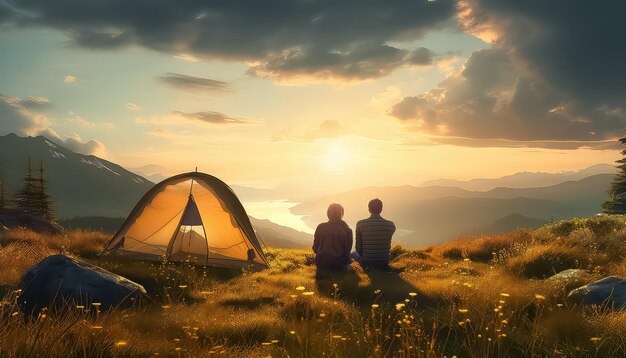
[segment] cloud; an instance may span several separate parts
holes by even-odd
[[[77,134],[73,134],[63,139],[51,126],[52,122],[47,116],[30,109],[30,106],[36,106],[42,103],[50,103],[40,98],[32,97],[25,100],[0,94],[0,128],[0,134],[14,133],[23,136],[44,136],[71,150],[75,151],[82,154],[89,154],[101,156],[107,156],[107,151],[105,145],[98,141],[94,140],[89,140],[85,141]],[[79,121],[83,119],[75,115],[72,117]]]
[[[67,117],[67,122],[83,127],[90,128],[96,127],[97,125],[96,123],[91,121],[87,120],[73,112],[70,112],[68,118]]]
[[[419,47],[411,48],[393,47],[390,43],[412,43],[433,29],[454,26],[451,20],[455,13],[455,0],[426,1],[410,0],[382,1],[377,0],[311,1],[276,0],[260,2],[237,0],[219,2],[202,1],[157,2],[146,0],[132,1],[67,0],[60,4],[44,0],[15,0],[16,7],[33,15],[22,24],[43,25],[66,31],[76,45],[88,48],[107,49],[136,45],[177,56],[188,55],[179,59],[225,60],[245,62],[251,64],[250,73],[280,79],[303,76],[319,79],[336,79],[359,80],[384,76],[399,67],[430,64],[431,53]]]
[[[142,109],[143,108],[139,105],[135,103],[131,102],[130,102],[126,104],[126,108],[132,111],[141,111]]]
[[[72,75],[66,75],[64,78],[64,83],[69,84],[73,84],[77,82],[77,77],[76,77]]]
[[[42,112],[47,110],[52,107],[49,99],[44,97],[36,97],[32,96],[27,99],[19,99],[19,104],[23,107],[29,110],[38,112]]]
[[[0,123],[0,133],[6,134],[11,133],[28,136],[34,136],[38,135],[49,127],[50,123],[49,119],[44,115],[31,110],[30,107],[36,103],[29,99],[25,100],[0,94]]]
[[[198,58],[192,55],[188,54],[182,54],[178,55],[174,55],[173,57],[176,59],[186,62],[190,62],[193,63],[202,61]]]
[[[310,78],[329,79],[362,80],[381,77],[389,74],[399,67],[407,65],[432,65],[433,52],[422,47],[414,50],[399,49],[386,44],[374,43],[358,43],[347,52],[326,52],[316,49],[294,48],[284,51],[279,55],[267,61],[252,66],[248,72],[253,75],[261,77],[269,77],[281,80],[289,80],[293,78]]]
[[[220,112],[210,111],[189,112],[176,111],[169,113],[171,114],[136,118],[135,123],[146,124],[169,125],[196,124],[198,125],[209,124],[223,125],[232,124],[240,124],[251,123],[247,119],[233,117]]]
[[[614,140],[622,135],[626,124],[626,67],[626,51],[615,45],[619,34],[626,35],[619,11],[611,4],[611,11],[601,4],[588,2],[580,6],[573,6],[565,1],[523,3],[513,1],[473,0],[459,2],[459,19],[465,30],[493,43],[493,48],[474,52],[460,69],[454,71],[443,81],[430,91],[412,96],[407,96],[389,108],[388,113],[405,124],[408,130],[430,135],[434,141],[465,146],[522,146],[552,148],[566,148],[589,147],[599,149],[614,148]],[[621,3],[615,7],[626,7]]]
[[[0,26],[7,25],[14,25],[15,20],[18,18],[18,14],[11,8],[6,4],[0,2]]]
[[[593,104],[623,105],[626,92],[626,79],[624,75],[626,59],[626,48],[619,45],[626,34],[623,15],[626,11],[626,1],[584,1],[572,6],[571,1],[561,0],[531,2],[482,0],[461,1],[460,9],[461,13],[460,20],[466,31],[488,40],[500,48],[514,49],[514,56],[522,65],[555,88],[566,93],[568,97]]]
[[[158,78],[165,83],[180,89],[192,92],[213,91],[225,91],[230,88],[229,84],[225,82],[205,78],[197,77],[174,73],[169,73]]]
[[[107,150],[104,144],[96,140],[90,140],[84,141],[79,135],[74,133],[62,141],[61,145],[75,152],[82,154],[89,155],[93,155],[101,157],[107,157]]]

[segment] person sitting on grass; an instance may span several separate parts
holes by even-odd
[[[356,226],[356,251],[351,253],[351,257],[356,261],[364,268],[369,268],[388,269],[391,247],[391,241],[396,228],[394,223],[381,217],[383,202],[379,199],[373,199],[368,204],[368,208],[371,215],[369,218],[359,221]]]
[[[342,220],[344,213],[344,208],[339,204],[333,203],[327,209],[328,222],[322,223],[317,227],[314,236],[313,250],[315,254],[315,262],[318,269],[339,270],[344,270],[348,269],[350,262],[350,253],[353,244],[352,231],[346,222]]]

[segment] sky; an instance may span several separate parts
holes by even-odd
[[[626,123],[626,49],[623,44],[626,26],[621,19],[626,3],[614,1],[414,0],[410,1],[332,0],[127,1],[117,0],[0,0],[0,134],[44,135],[77,152],[96,155],[133,169],[144,167],[145,174],[172,174],[196,169],[218,176],[229,183],[264,188],[281,188],[314,194],[375,185],[414,185],[435,178],[462,179],[496,177],[520,171],[558,172],[580,169],[599,163],[609,163],[620,158],[618,140]]]

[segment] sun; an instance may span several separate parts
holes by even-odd
[[[348,151],[345,146],[338,142],[333,142],[328,144],[322,157],[322,169],[328,171],[344,171],[347,167],[350,160],[350,156]]]

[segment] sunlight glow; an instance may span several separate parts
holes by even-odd
[[[333,142],[327,148],[322,158],[322,169],[326,171],[345,171],[347,166],[350,160],[350,156],[347,150],[341,143]]]

